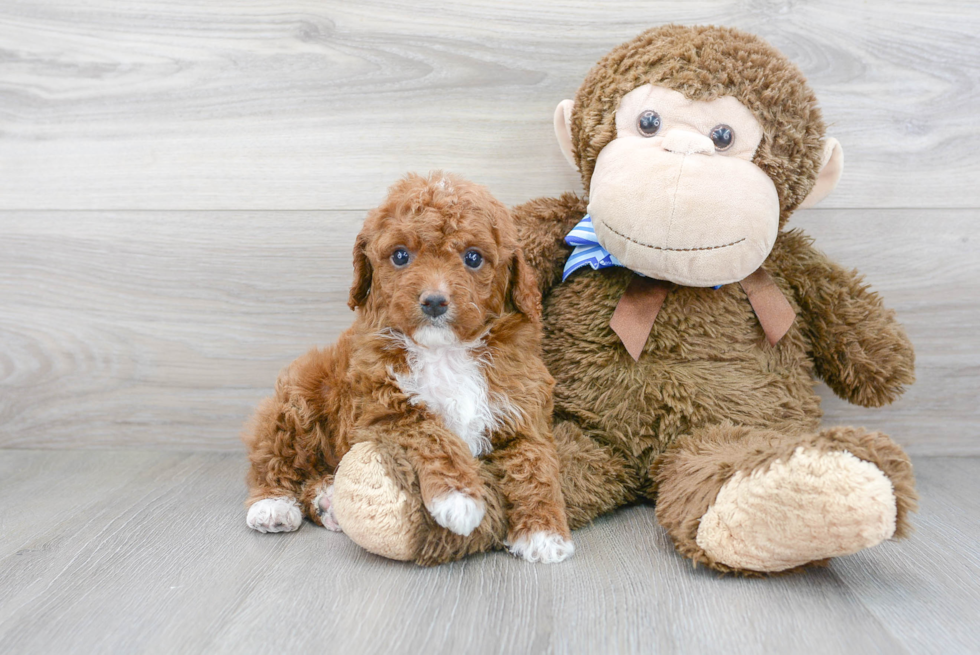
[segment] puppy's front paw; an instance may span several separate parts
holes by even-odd
[[[438,524],[453,532],[462,536],[469,536],[482,520],[485,512],[485,506],[483,502],[475,499],[468,495],[458,491],[452,491],[432,500],[426,507],[433,518]]]
[[[567,539],[556,533],[540,531],[520,536],[508,544],[509,549],[511,553],[529,562],[558,563],[570,557],[574,552],[574,545],[571,540]]]
[[[248,527],[264,533],[273,532],[287,532],[294,531],[299,528],[302,522],[302,515],[299,505],[295,499],[287,497],[265,498],[256,502],[249,507],[246,520]]]
[[[326,529],[337,532],[342,532],[342,529],[338,523],[334,514],[333,503],[334,487],[332,484],[322,489],[315,499],[315,504],[318,516],[322,524]]]

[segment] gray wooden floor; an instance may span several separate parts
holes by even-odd
[[[365,554],[344,536],[305,524],[296,534],[264,535],[246,529],[241,508],[243,460],[238,454],[143,451],[0,451],[0,491],[4,502],[0,533],[0,650],[6,653],[274,653],[284,652],[383,653],[798,653],[977,653],[980,635],[980,458],[919,457],[915,462],[923,501],[914,536],[904,542],[886,544],[805,574],[753,580],[720,577],[677,556],[648,506],[621,510],[576,533],[577,553],[562,565],[532,565],[499,552],[431,570]]]
[[[910,652],[980,652],[980,247],[980,5],[974,0],[667,1],[523,0],[230,0],[220,3],[185,0],[0,1],[0,653],[259,652]],[[727,24],[755,32],[782,49],[808,75],[847,161],[842,183],[828,201],[791,219],[842,264],[859,268],[906,325],[917,350],[918,381],[897,404],[881,410],[855,409],[821,389],[828,423],[852,423],[885,430],[914,454],[923,500],[915,535],[803,575],[762,580],[721,579],[676,557],[648,507],[629,508],[576,533],[577,556],[558,567],[525,565],[500,552],[429,571],[370,557],[341,536],[306,526],[294,535],[258,535],[244,528],[241,425],[282,367],[312,345],[328,343],[349,324],[350,252],[360,221],[404,172],[445,168],[482,182],[507,203],[581,188],[555,144],[550,119],[556,103],[571,96],[596,58],[644,28],[667,22]]]

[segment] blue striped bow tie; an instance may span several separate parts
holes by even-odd
[[[586,214],[582,220],[565,236],[566,245],[574,246],[574,250],[565,263],[562,279],[563,283],[573,271],[588,265],[596,270],[614,266],[624,266],[617,258],[599,244],[594,229],[590,215]]]

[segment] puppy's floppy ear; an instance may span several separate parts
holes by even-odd
[[[522,313],[534,322],[540,321],[542,314],[542,300],[537,278],[535,272],[526,261],[521,249],[517,247],[511,260],[510,281],[508,291],[508,296],[515,309]]]
[[[348,304],[352,310],[363,305],[367,298],[370,290],[373,273],[373,269],[366,253],[368,242],[367,238],[363,233],[358,235],[353,252],[353,258],[354,280],[350,292]]]

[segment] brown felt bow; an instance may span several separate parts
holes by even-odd
[[[617,305],[609,325],[619,337],[633,359],[638,361],[658,314],[670,288],[670,283],[634,274],[626,290]],[[760,268],[740,282],[769,342],[773,347],[786,333],[795,319],[795,311],[767,272]]]

